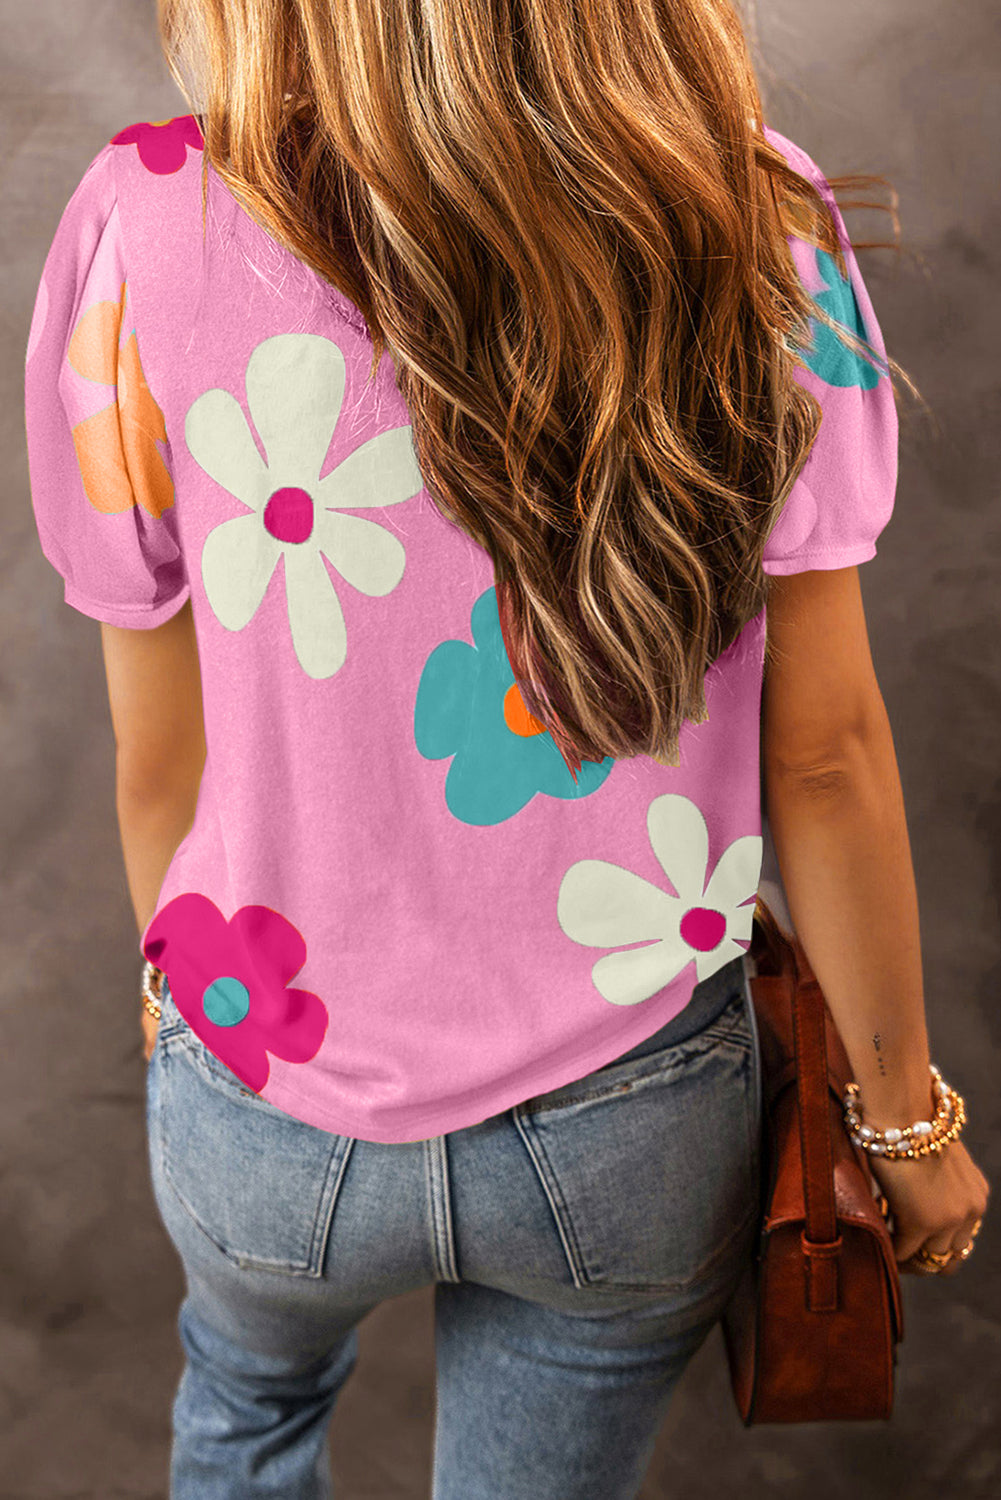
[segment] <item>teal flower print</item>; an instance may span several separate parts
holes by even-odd
[[[512,672],[500,628],[495,587],[478,596],[470,615],[474,646],[455,638],[441,643],[430,653],[421,675],[415,703],[414,732],[418,752],[427,759],[453,758],[445,783],[445,798],[449,811],[462,822],[478,826],[499,824],[520,811],[538,793],[571,800],[589,795],[605,781],[615,762],[613,757],[583,763],[576,782],[550,734],[526,709]]]
[[[801,348],[799,352],[808,368],[828,385],[839,387],[857,386],[867,390],[875,386],[885,371],[845,346],[834,331],[811,317],[810,326],[813,342],[809,349]],[[868,336],[851,281],[841,277],[832,255],[817,247],[816,256],[818,269],[825,283],[825,289],[814,295],[814,301],[832,318],[860,338],[868,341]],[[878,350],[872,353],[879,360]]]

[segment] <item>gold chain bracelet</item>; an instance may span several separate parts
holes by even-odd
[[[860,1087],[855,1081],[848,1084],[843,1099],[845,1122],[851,1138],[864,1150],[883,1159],[899,1159],[914,1158],[939,1152],[958,1137],[966,1120],[965,1102],[955,1089],[945,1082],[936,1066],[930,1064],[936,1103],[933,1119],[921,1119],[907,1126],[881,1131],[862,1121]]]

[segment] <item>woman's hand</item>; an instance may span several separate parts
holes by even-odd
[[[159,1023],[143,1005],[141,1011],[141,1020],[144,1039],[144,1059],[148,1063],[156,1043]]]
[[[922,1247],[939,1253],[957,1252],[970,1242],[976,1221],[985,1214],[990,1191],[989,1183],[972,1159],[961,1140],[954,1140],[941,1151],[912,1159],[889,1160],[867,1153],[868,1163],[889,1204],[894,1219],[893,1246],[897,1263],[904,1262]],[[965,1263],[958,1257],[941,1274],[953,1274]]]

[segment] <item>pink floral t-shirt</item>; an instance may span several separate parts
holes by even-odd
[[[201,225],[202,138],[195,116],[129,126],[96,154],[62,215],[42,272],[26,355],[26,422],[32,499],[42,551],[63,578],[66,602],[95,621],[152,629],[191,601],[200,659],[207,755],[193,825],[171,861],[140,949],[165,971],[176,1006],[199,1038],[251,1091],[312,1126],[377,1142],[409,1142],[464,1127],[606,1064],[650,1036],[687,1006],[695,985],[747,950],[763,855],[759,728],[766,613],[763,609],[707,674],[708,721],[684,727],[678,768],[644,757],[584,763],[576,782],[549,734],[525,711],[503,646],[490,555],[438,512],[422,484],[407,411],[387,355],[369,384],[371,341],[357,308],[268,235],[210,169],[207,235]],[[766,546],[766,573],[847,567],[870,559],[894,505],[898,420],[886,370],[848,352],[819,320],[800,377],[824,408],[820,434]],[[826,253],[793,239],[797,268],[816,302],[886,353],[840,214],[849,280]],[[769,130],[795,169],[828,186],[806,153]]]

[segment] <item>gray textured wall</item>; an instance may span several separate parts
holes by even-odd
[[[29,503],[22,420],[22,364],[36,282],[57,218],[91,156],[124,124],[185,112],[158,53],[151,1],[0,0],[4,202],[0,438],[4,459],[0,768],[2,833],[0,1116],[4,1138],[0,1242],[0,1488],[5,1500],[163,1497],[171,1395],[181,1366],[174,1325],[182,1273],[155,1213],[144,1156],[136,933],[123,873],[114,808],[113,756],[98,627],[63,605],[59,582],[38,549]],[[999,213],[999,12],[994,0],[839,0],[759,0],[756,24],[770,121],[804,145],[828,172],[884,172],[897,186],[908,257],[866,252],[861,259],[888,344],[934,407],[934,425],[916,413],[903,427],[897,511],[861,576],[876,666],[895,732],[919,891],[932,1056],[968,1099],[968,1146],[993,1182],[998,1161],[999,819],[998,483]],[[643,1500],[670,1495],[769,1497],[881,1497],[987,1497],[1001,1493],[998,1429],[999,1318],[997,1226],[988,1218],[975,1255],[954,1279],[905,1278],[906,1332],[891,1423],[743,1431],[732,1404],[718,1328],[688,1369],[664,1428]],[[345,1500],[408,1500],[427,1494],[434,1397],[429,1292],[385,1303],[362,1326],[362,1359],[334,1417],[335,1473]],[[852,217],[856,238],[883,227],[880,215]]]

